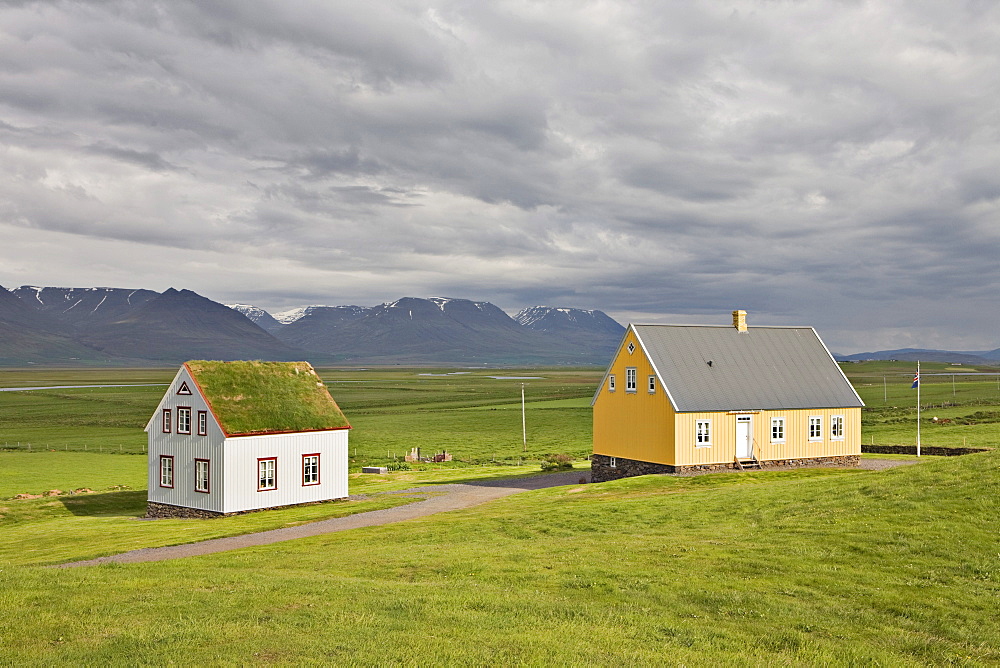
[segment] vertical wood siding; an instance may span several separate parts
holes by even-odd
[[[148,501],[223,513],[224,486],[222,473],[223,469],[223,434],[186,370],[182,367],[169,387],[147,427],[148,441]],[[209,493],[195,492],[195,459],[209,459]],[[160,455],[169,455],[174,457],[174,485],[173,489],[160,487]],[[178,406],[190,407],[192,411],[191,435],[176,434],[177,424],[176,410]],[[197,434],[197,417],[199,411],[208,411],[208,434],[202,437]],[[170,409],[172,413],[172,433],[163,434],[161,418],[163,409]],[[189,395],[178,395],[177,391],[185,380],[193,392]]]
[[[630,329],[608,371],[616,376],[616,390],[610,393],[606,379],[596,395],[593,407],[593,427],[594,453],[598,454],[664,464],[674,464],[674,412],[664,388],[657,382],[655,394],[648,393],[647,378],[655,372]],[[635,367],[637,373],[636,392],[626,392],[626,367]],[[628,353],[629,342],[635,345],[634,353]]]
[[[742,414],[750,415],[755,454],[762,460],[795,459],[860,454],[861,408],[823,409],[768,410]],[[676,416],[677,465],[723,463],[732,462],[735,457],[736,419],[738,414],[716,412],[712,413],[681,413]],[[700,419],[712,419],[712,443],[710,447],[696,447],[695,438],[696,422]],[[771,443],[771,417],[785,417],[785,443]],[[821,441],[811,442],[808,438],[809,416],[820,416],[823,420]],[[836,415],[844,416],[844,440],[831,439],[831,417]]]

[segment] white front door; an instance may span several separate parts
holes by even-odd
[[[737,416],[736,421],[736,457],[742,459],[752,457],[751,424],[751,416],[747,415],[745,416]]]

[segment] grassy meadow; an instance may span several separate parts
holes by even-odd
[[[494,664],[681,665],[994,665],[1000,662],[1000,622],[995,613],[1000,584],[997,554],[1000,547],[1000,453],[938,459],[881,473],[830,469],[714,475],[692,478],[651,477],[527,492],[483,506],[414,521],[171,562],[60,570],[7,564],[0,571],[0,605],[6,612],[0,654],[16,665],[154,665],[178,662],[213,665],[267,664],[404,665]],[[72,533],[60,558],[88,552]],[[57,535],[80,519],[54,520],[49,532]]]
[[[1000,375],[968,375],[978,373],[997,374],[1000,369],[993,367],[954,366],[944,363],[922,363],[920,396],[921,408],[921,441],[923,445],[947,447],[993,447],[1000,442]],[[865,444],[890,445],[915,445],[917,389],[911,389],[916,363],[881,361],[841,365],[866,405],[862,417],[862,439]],[[946,423],[934,423],[933,417],[950,420]]]
[[[494,461],[511,464],[562,452],[582,458],[589,454],[591,433],[589,401],[602,372],[595,370],[546,370],[542,372],[418,370],[334,370],[318,370],[352,425],[351,452],[355,468],[400,459],[416,444],[427,454],[447,449],[464,463],[485,464]],[[46,450],[145,453],[146,435],[142,430],[163,395],[163,385],[143,387],[100,387],[0,392],[0,449]],[[0,370],[0,387],[38,387],[46,385],[107,385],[130,383],[169,383],[177,369],[151,370],[85,369],[59,372],[47,370],[34,380],[28,372]],[[523,447],[520,401],[521,382],[526,385],[528,447]],[[518,380],[519,375],[536,377]]]
[[[514,371],[379,369],[319,370],[353,425],[351,491],[367,498],[212,520],[143,520],[146,476],[143,426],[162,395],[162,387],[94,388],[0,392],[0,442],[34,443],[0,452],[0,608],[6,612],[0,639],[1,665],[319,664],[744,665],[995,665],[1000,663],[1000,622],[995,614],[1000,586],[1000,451],[960,457],[923,458],[916,465],[880,472],[839,469],[722,473],[692,478],[650,477],[521,493],[483,506],[412,521],[171,562],[59,569],[44,566],[128,550],[270,529],[409,502],[377,493],[424,484],[537,473],[544,454],[566,453],[582,459],[590,449],[590,400],[600,369]],[[997,423],[968,416],[1000,410],[994,379],[925,377],[921,399],[940,416],[955,415],[951,424],[922,427],[925,445],[997,445]],[[915,398],[906,369],[884,363],[844,365],[865,401],[864,442],[910,444],[915,434]],[[0,387],[84,384],[167,383],[174,370],[0,371]],[[358,466],[401,458],[415,444],[427,454],[446,448],[462,461],[373,476],[357,473]],[[94,494],[11,500],[17,492],[93,488]],[[520,383],[526,389],[528,446],[521,445]]]

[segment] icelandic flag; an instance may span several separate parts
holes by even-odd
[[[911,387],[911,389],[913,389],[918,388],[919,384],[919,372],[917,372],[914,377]]]

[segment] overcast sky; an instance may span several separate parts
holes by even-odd
[[[1000,345],[1000,10],[993,0],[840,2],[438,1],[363,2],[307,1],[32,2],[7,0],[0,13],[0,284],[77,287],[188,288],[217,301],[253,303],[274,312],[305,304],[376,304],[406,296],[448,296],[490,301],[510,312],[535,304],[602,309],[621,321],[723,323],[735,307],[749,311],[749,324],[813,324],[832,350],[845,353],[896,347],[991,349]]]

